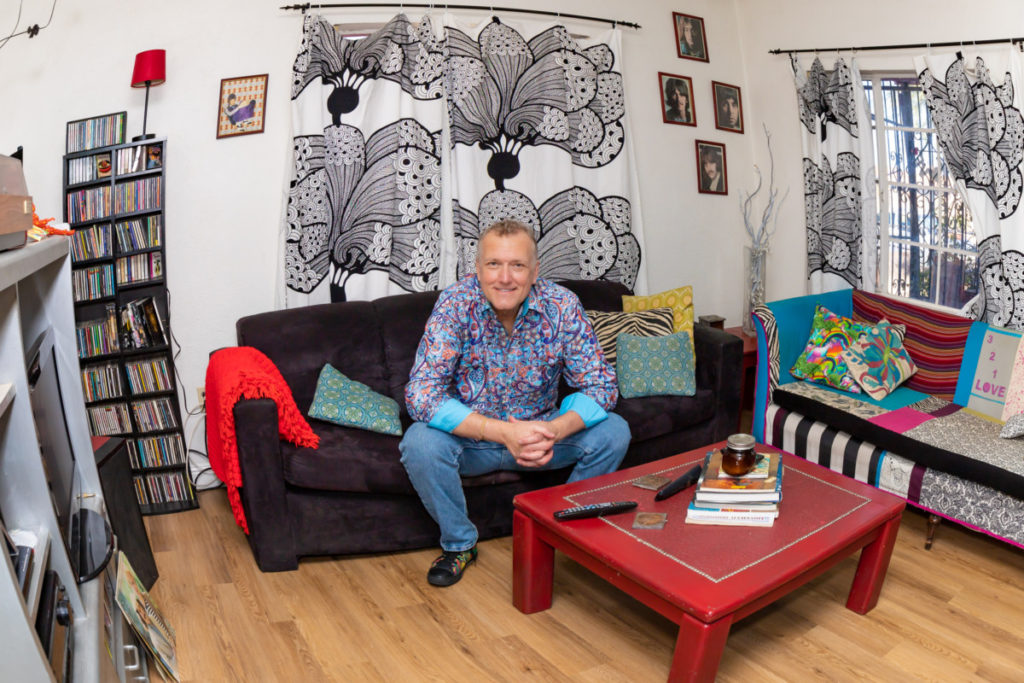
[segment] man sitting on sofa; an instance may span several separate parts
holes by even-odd
[[[530,229],[517,221],[503,220],[485,229],[479,240],[475,276],[468,276],[442,292],[435,305],[418,348],[406,390],[406,405],[415,422],[406,432],[400,444],[403,465],[427,510],[440,527],[442,554],[432,564],[427,577],[432,586],[451,586],[477,557],[477,530],[468,517],[460,476],[474,476],[498,470],[555,469],[575,464],[569,482],[615,471],[626,452],[631,438],[626,420],[611,412],[618,398],[616,372],[605,360],[594,332],[577,297],[565,288],[538,277],[537,247]],[[563,371],[569,384],[578,390],[556,405],[559,381]]]

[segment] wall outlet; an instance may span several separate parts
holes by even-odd
[[[205,386],[200,386],[196,388],[197,396],[200,406],[205,410]]]

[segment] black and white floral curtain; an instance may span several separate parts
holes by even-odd
[[[562,26],[527,27],[494,18],[472,28],[445,17],[442,27],[425,18],[416,24],[400,14],[375,33],[359,40],[344,38],[326,19],[310,15],[305,18],[302,46],[294,66],[292,95],[294,162],[284,225],[284,304],[289,307],[340,300],[371,299],[398,292],[438,289],[473,270],[479,231],[499,218],[513,217],[535,228],[543,277],[617,280],[633,287],[639,284],[642,238],[635,171],[627,141],[618,31],[613,29],[584,47]]]
[[[915,64],[948,169],[970,210],[974,229],[978,241],[980,286],[978,296],[964,309],[974,317],[997,326],[1024,330],[1024,215],[1020,207],[1024,185],[1024,125],[1020,90],[1024,82],[1020,54],[1014,47],[988,58],[991,65],[978,57],[971,67],[960,54],[918,57]],[[993,79],[992,72],[1002,75]]]
[[[795,77],[802,133],[808,292],[815,293],[851,287],[874,289],[877,275],[878,227],[876,211],[874,158],[866,100],[859,72],[855,64],[838,58],[831,70],[826,70],[817,57],[807,70],[794,58],[792,62]]]

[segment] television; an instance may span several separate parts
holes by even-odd
[[[80,583],[96,577],[109,560],[113,547],[111,530],[101,513],[82,507],[81,475],[76,460],[65,413],[64,400],[57,368],[57,357],[52,329],[46,329],[29,348],[26,361],[30,398],[41,456],[58,525],[72,569]]]

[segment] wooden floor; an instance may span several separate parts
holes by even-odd
[[[665,681],[677,632],[675,626],[558,553],[553,607],[545,612],[524,616],[511,605],[511,538],[481,542],[479,561],[456,586],[441,590],[427,585],[424,575],[437,550],[348,558],[303,560],[298,571],[263,574],[257,569],[241,530],[235,526],[223,489],[202,492],[200,510],[146,518],[160,574],[152,595],[175,628],[182,682],[355,681]],[[719,670],[719,681],[1021,681],[1024,677],[1024,552],[951,524],[941,526],[933,550],[923,550],[925,518],[917,512],[906,512],[879,606],[863,617],[844,608],[857,559],[850,558],[807,586],[734,626]]]

